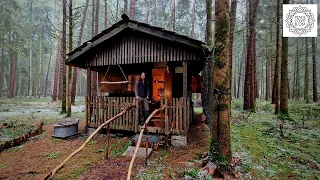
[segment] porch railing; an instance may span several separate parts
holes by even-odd
[[[190,100],[185,98],[171,98],[168,103],[168,99],[164,99],[160,105],[167,104],[166,108],[162,112],[161,119],[159,120],[164,121],[164,127],[150,127],[151,133],[153,128],[155,132],[159,132],[165,134],[180,134],[184,135],[187,134],[190,124],[192,120],[192,112],[193,110],[190,103]],[[92,96],[89,104],[89,97],[86,98],[86,115],[87,125],[90,127],[96,128],[100,126],[107,119],[114,116],[120,112],[126,107],[137,104],[135,98],[131,97],[112,97],[96,96]],[[138,107],[129,110],[121,117],[115,121],[110,124],[110,128],[116,130],[124,130],[138,132],[140,128],[138,123],[139,115],[139,111]]]

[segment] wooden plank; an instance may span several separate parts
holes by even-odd
[[[110,97],[110,118],[112,118],[114,113],[112,112],[114,112],[113,97]],[[113,120],[111,123],[110,129],[112,127],[113,130],[115,127],[114,122]]]
[[[129,120],[130,124],[129,122],[130,130],[134,131],[135,129],[134,130],[135,125],[134,118],[135,120],[135,116],[134,112],[135,114],[135,109],[131,109],[130,112],[131,112],[129,117],[130,121]],[[131,101],[130,101],[133,105],[134,103],[134,99],[135,98],[131,97]]]
[[[183,98],[180,98],[180,102],[178,103],[180,103],[179,108],[179,122],[180,120],[179,124],[180,124],[179,130],[179,134],[182,134],[183,132],[183,114],[182,110],[183,104]]]
[[[175,115],[174,113],[175,119],[175,133],[179,132],[178,131],[179,125],[179,119],[178,121],[179,117],[179,113],[178,109],[179,111],[178,104],[178,99],[176,98],[174,99],[175,103],[174,101]]]
[[[128,129],[128,117],[129,111],[127,112],[123,115],[124,122],[123,126],[124,128],[123,129],[127,131]],[[124,100],[124,108],[127,107],[129,107],[128,100],[129,102],[128,97],[125,97]]]
[[[111,97],[106,98],[108,99],[108,119],[112,117],[112,109],[113,111],[112,105],[112,101]],[[112,130],[113,126],[112,128],[113,125],[113,122],[110,123],[110,127]]]
[[[117,97],[116,104],[116,111],[115,115],[119,113],[120,105],[120,97]],[[120,129],[120,119],[116,120],[117,124],[117,129]]]
[[[191,106],[190,105],[190,100],[188,97],[187,108],[188,112],[187,110],[188,114],[187,113],[188,118],[188,120],[187,123],[188,121],[187,128],[187,133],[188,133],[190,126],[191,113],[190,110]]]
[[[150,50],[151,52],[150,47],[150,40],[148,39],[146,39],[147,43],[147,56],[146,54],[147,58],[147,62],[151,62],[150,57]]]
[[[124,43],[125,41],[124,46],[124,64],[128,64],[127,55],[127,51],[128,53],[127,49],[128,43],[128,37],[126,36],[124,36]]]
[[[125,98],[123,97],[121,97],[121,107],[120,105],[121,109],[120,107],[120,112],[124,109],[125,103]],[[124,121],[125,119],[123,115],[121,118],[121,129],[124,130],[124,124],[126,123]]]
[[[137,42],[138,48],[138,53],[137,54],[138,58],[138,62],[141,63],[142,63],[141,54],[141,48],[142,50],[141,43],[141,38],[139,35],[137,38],[138,40],[138,44]]]
[[[125,128],[129,131],[132,129],[130,128],[131,126],[130,127],[131,119],[130,119],[132,111],[130,110],[128,110],[127,117],[127,122],[126,127],[128,128]],[[128,97],[127,107],[129,107],[131,104],[131,97]]]
[[[133,51],[132,53],[133,49],[133,39],[132,41],[133,38],[131,34],[130,36],[130,43],[129,54],[130,52],[129,56],[130,60],[129,61],[132,65],[133,62]]]
[[[136,104],[135,119],[135,132],[138,132],[139,120],[139,109],[138,102],[136,99]]]
[[[153,47],[154,49],[154,43],[156,43],[152,40],[151,39],[150,48],[150,58],[151,62],[154,62],[154,52]]]
[[[186,100],[184,97],[183,100],[184,107],[182,108],[184,108],[183,115],[184,115],[183,119],[184,131],[184,135],[186,135],[187,129],[187,120],[188,122],[187,117],[187,105]]]
[[[90,122],[91,118],[91,69],[90,65],[87,69],[87,89],[88,105],[88,122]],[[89,123],[88,124],[90,127]]]
[[[169,127],[168,112],[168,106],[167,106],[165,108],[165,134],[168,135],[169,133]],[[167,105],[167,99],[166,97],[165,100],[165,104]]]
[[[143,37],[141,37],[141,48],[142,46],[141,53],[142,63],[145,63],[145,53],[144,55],[145,49],[145,38]]]
[[[185,98],[186,100],[187,96],[187,84],[188,86],[187,79],[187,61],[184,61],[182,62],[183,66],[183,98]]]
[[[85,96],[85,108],[86,116],[86,120],[85,127],[88,127],[88,96]]]
[[[96,121],[97,127],[101,126],[100,125],[100,96],[96,96],[96,100],[97,104],[96,105],[96,118],[97,116]]]

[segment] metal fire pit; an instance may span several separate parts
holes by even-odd
[[[70,121],[55,123],[54,126],[54,133],[53,137],[60,138],[65,138],[78,134],[78,125],[79,121],[78,119],[75,121]]]

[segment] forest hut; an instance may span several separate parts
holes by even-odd
[[[168,134],[186,135],[193,116],[193,111],[191,97],[191,92],[201,92],[201,88],[195,88],[198,83],[192,79],[193,77],[199,79],[199,74],[202,69],[207,52],[203,48],[204,43],[200,41],[157,27],[144,23],[132,20],[126,15],[122,15],[122,20],[118,22],[83,44],[68,54],[67,65],[87,69],[86,123],[87,126],[95,128],[102,124],[105,120],[115,115],[123,110],[127,106],[131,104],[135,104],[134,91],[135,82],[139,77],[142,71],[146,73],[146,79],[149,83],[151,92],[152,100],[150,103],[150,112],[159,107],[163,104],[167,103],[166,109],[152,118],[150,127],[148,127],[149,132]],[[140,128],[138,123],[139,115],[138,107],[130,110],[123,116],[119,119],[111,124],[111,129],[131,131],[137,132]],[[98,92],[93,94],[91,90],[92,84],[91,72],[93,71],[98,73]]]

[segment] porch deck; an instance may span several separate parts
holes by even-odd
[[[185,135],[187,134],[192,118],[193,110],[190,103],[190,100],[185,98],[172,98],[170,99],[164,99],[159,103],[162,105],[167,104],[164,110],[157,114],[151,121],[155,121],[152,126],[148,126],[148,131],[156,133],[164,134],[169,135],[167,134]],[[86,122],[88,127],[97,128],[108,119],[114,116],[120,112],[126,107],[131,106],[136,104],[135,98],[131,97],[115,97],[95,96],[91,96],[89,99],[87,95],[86,100]],[[129,110],[121,117],[116,120],[110,124],[110,128],[114,130],[121,130],[137,132],[140,131],[141,127],[138,122],[139,116],[139,109],[137,105],[135,108]]]

